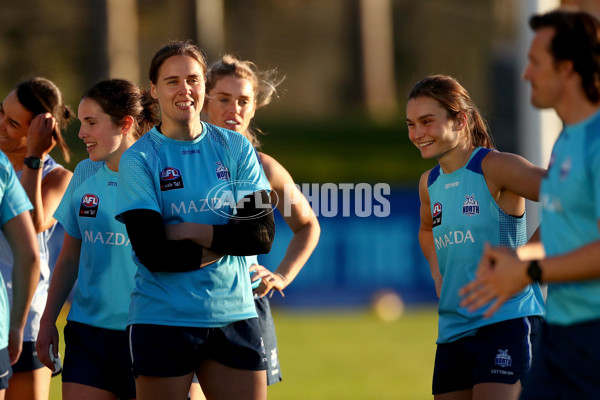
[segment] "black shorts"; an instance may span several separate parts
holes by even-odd
[[[464,337],[454,342],[438,344],[436,354],[432,390],[434,395],[469,389],[479,383],[500,383],[513,384],[524,378],[529,369],[532,357],[532,344],[537,338],[542,322],[541,317],[526,317],[501,322],[479,328],[474,336]]]
[[[10,363],[8,349],[7,347],[0,350],[0,390],[8,388],[9,379],[11,378],[12,374],[12,369]]]
[[[600,381],[599,377],[600,367],[600,319],[567,326],[563,326],[548,324],[544,325],[539,343],[530,372],[524,381],[524,387],[520,399],[527,400],[544,399],[548,400],[557,399],[567,399],[588,400],[600,398]]]
[[[222,327],[214,328],[185,327],[144,324],[133,324],[128,327],[128,331],[134,372],[135,376],[173,377],[186,375],[198,369],[204,359],[211,359],[229,367],[246,370],[255,371],[266,370],[266,354],[256,318],[238,321]]]
[[[45,367],[43,363],[39,359],[37,355],[36,346],[36,342],[26,341],[28,342],[23,342],[23,349],[21,354],[17,362],[12,367],[14,373],[24,372],[28,372],[36,370]]]
[[[131,359],[129,351],[128,337],[126,331],[104,329],[72,321],[68,321],[64,330],[65,348],[64,363],[62,377],[63,382],[77,383],[105,390],[115,394],[122,399],[136,398],[135,383],[132,371]]]
[[[263,339],[266,352],[267,362],[267,384],[270,385],[281,381],[282,377],[279,363],[278,354],[277,340],[274,323],[269,301],[267,296],[263,296],[255,299],[256,310],[258,315],[258,322],[261,334]]]

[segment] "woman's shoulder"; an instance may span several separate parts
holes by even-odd
[[[203,123],[207,130],[207,135],[214,141],[218,143],[233,150],[235,148],[252,147],[248,139],[242,134],[238,132],[227,129],[205,122]]]
[[[522,156],[513,153],[507,152],[502,152],[495,149],[488,149],[489,151],[484,156],[481,160],[481,167],[483,171],[484,175],[494,172],[501,173],[503,168],[506,168],[514,164],[518,164],[523,160]]]
[[[1,150],[0,152],[0,170],[6,172],[11,172],[14,174],[15,172],[7,156]]]
[[[257,150],[257,154],[259,158],[259,160],[265,169],[270,168],[268,169],[275,168],[283,168],[283,166],[273,157],[267,154]]]
[[[71,171],[66,168],[49,155],[48,155],[44,161],[43,167],[42,178],[43,179],[51,173],[57,173],[61,175],[70,177],[72,175]]]
[[[105,163],[102,161],[96,161],[98,162],[93,161],[88,158],[83,160],[77,164],[73,173],[73,181],[81,181],[85,180],[91,176],[95,175],[99,169],[101,169]]]
[[[282,184],[294,183],[293,179],[290,174],[282,164],[278,162],[275,158],[265,153],[257,151],[259,159],[262,165],[264,171],[267,178],[273,187],[275,182],[282,182]]]
[[[76,167],[74,172],[77,173],[78,169],[80,172],[81,170],[92,169],[97,169],[103,166],[106,163],[103,161],[92,161],[92,160],[88,158],[79,162]]]
[[[65,168],[59,164],[57,164],[56,167],[49,170],[44,170],[42,177],[42,182],[43,180],[45,186],[56,187],[66,186],[73,176],[73,172]]]
[[[166,137],[157,131],[155,126],[154,128],[144,134],[138,139],[128,148],[122,153],[121,160],[125,159],[152,158],[156,157],[166,140]]]
[[[432,185],[437,179],[440,175],[440,166],[438,163],[437,165],[423,172],[420,177],[419,182],[419,186],[422,187],[426,188]]]

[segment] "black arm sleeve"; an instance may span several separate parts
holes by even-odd
[[[213,226],[213,240],[210,249],[218,253],[232,255],[245,256],[249,255],[264,254],[269,253],[274,238],[275,230],[275,226],[269,194],[266,191],[263,190],[253,193],[243,198],[236,206],[237,214],[230,219],[229,224]]]
[[[137,257],[146,268],[152,272],[185,272],[200,269],[204,248],[189,240],[167,240],[161,214],[155,211],[144,209],[137,209],[126,212],[122,215],[132,247]]]

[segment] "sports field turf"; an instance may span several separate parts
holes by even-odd
[[[269,400],[332,400],[387,400],[412,400],[431,399],[430,386],[435,347],[437,315],[433,306],[422,308],[409,308],[400,319],[392,322],[383,322],[367,309],[352,310],[308,311],[273,310],[279,342],[280,359],[284,381],[269,388]],[[50,400],[60,400],[60,378],[53,378]],[[63,313],[59,328],[61,332],[65,314]]]

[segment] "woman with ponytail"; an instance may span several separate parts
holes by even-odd
[[[52,81],[42,77],[35,77],[20,83],[6,96],[0,107],[0,150],[4,151],[14,168],[33,206],[31,214],[38,239],[40,254],[40,271],[39,282],[30,309],[24,333],[23,350],[19,359],[13,367],[14,374],[10,380],[10,385],[6,393],[6,399],[48,399],[51,371],[42,364],[38,358],[35,349],[41,315],[45,306],[50,278],[49,255],[48,244],[56,224],[53,215],[73,174],[56,162],[49,154],[57,145],[67,163],[70,159],[70,153],[61,133],[65,128],[72,115],[71,110],[64,103],[62,93]],[[14,257],[4,236],[0,233],[0,270],[7,285],[9,297],[12,298],[12,278]]]
[[[545,172],[518,155],[496,151],[484,120],[465,88],[450,76],[434,75],[420,80],[409,93],[406,111],[409,139],[420,151],[423,158],[437,160],[438,165],[422,174],[419,185],[421,222],[419,236],[421,248],[430,266],[439,300],[439,317],[437,347],[433,378],[433,393],[436,400],[461,399],[517,399],[521,389],[521,383],[530,366],[532,336],[536,335],[544,309],[543,299],[538,283],[529,285],[504,304],[492,318],[484,318],[485,307],[475,313],[460,305],[459,289],[473,279],[485,243],[515,248],[526,243],[525,198],[537,201],[539,184]]]
[[[58,356],[59,334],[56,327],[56,321],[63,306],[76,281],[78,282],[64,332],[66,347],[62,389],[63,399],[135,399],[135,383],[131,368],[126,331],[130,294],[134,286],[134,277],[137,267],[131,257],[131,247],[125,226],[115,220],[116,196],[120,156],[142,135],[158,122],[158,106],[147,92],[124,79],[109,79],[95,84],[85,92],[79,105],[78,114],[81,125],[78,137],[84,142],[90,157],[78,164],[71,181],[55,215],[65,230],[64,245],[57,261],[50,286],[47,304],[43,314],[37,348],[40,359],[48,367],[53,368],[53,359]]]

